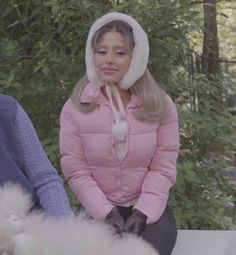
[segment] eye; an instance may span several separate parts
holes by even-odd
[[[115,53],[122,56],[127,54],[126,53],[126,52],[121,51],[119,51],[117,52]]]
[[[103,55],[107,53],[106,52],[105,50],[96,50],[95,53]]]

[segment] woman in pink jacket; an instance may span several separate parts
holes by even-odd
[[[140,25],[130,16],[116,12],[112,12],[105,15],[95,21],[90,30],[86,46],[86,74],[76,85],[70,99],[65,103],[61,115],[60,143],[61,163],[64,175],[81,205],[91,217],[97,220],[104,220],[113,226],[116,233],[130,232],[140,235],[149,242],[163,255],[170,255],[175,244],[177,232],[174,218],[167,206],[169,190],[176,180],[176,163],[179,147],[178,118],[175,105],[170,98],[158,85],[147,68],[149,52],[148,38]]]

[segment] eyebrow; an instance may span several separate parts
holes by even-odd
[[[120,49],[127,50],[128,48],[129,47],[119,46],[115,46],[111,48],[114,48],[116,51],[116,49]],[[97,45],[96,49],[101,48],[107,48],[107,46],[105,45]]]

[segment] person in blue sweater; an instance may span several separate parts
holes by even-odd
[[[32,123],[27,114],[19,103],[13,97],[2,94],[0,94],[0,186],[8,182],[20,184],[24,190],[31,193],[34,201],[34,205],[33,207],[42,209],[48,216],[55,217],[66,217],[71,215],[72,211],[69,203],[68,198],[63,186],[63,183],[57,172],[50,162],[40,142]]]

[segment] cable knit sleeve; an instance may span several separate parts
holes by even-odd
[[[153,158],[149,167],[149,170],[143,181],[141,194],[134,208],[138,209],[146,215],[147,215],[147,223],[154,223],[160,218],[164,211],[166,206],[169,195],[169,190],[176,181],[176,163],[178,155],[179,147],[179,132],[178,117],[175,105],[171,99],[167,96],[168,102],[168,108],[169,110],[166,116],[162,121],[157,131],[157,146],[155,154]]]
[[[64,189],[62,181],[48,159],[39,140],[35,130],[28,116],[22,107],[18,103],[17,108],[17,114],[15,123],[16,143],[19,152],[22,158],[25,173],[28,177],[32,185],[35,189],[41,205],[47,215],[55,217],[68,216],[72,213],[66,193]]]

